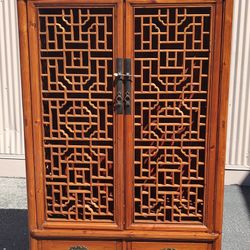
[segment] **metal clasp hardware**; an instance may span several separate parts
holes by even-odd
[[[113,75],[117,77],[120,76],[118,77],[124,76],[131,77],[133,76],[128,73],[124,73],[126,74],[122,73],[118,72],[120,73],[114,73]]]
[[[125,58],[124,61],[124,72],[126,73],[122,73],[123,66],[123,62],[122,58],[117,58],[116,64],[117,72],[113,74],[116,78],[116,90],[115,103],[114,107],[117,114],[123,114],[123,106],[124,108],[124,113],[127,114],[131,114],[131,63],[131,59],[129,58]],[[122,82],[124,82],[124,96],[123,93],[123,89]]]
[[[164,249],[160,249],[163,250],[176,250],[176,248],[162,248]]]
[[[75,247],[70,247],[69,250],[88,250],[88,248],[84,246],[73,246]]]
[[[129,58],[125,58],[124,61],[124,73],[125,71],[124,78],[124,113],[129,115],[130,113],[131,115],[131,59]]]
[[[116,69],[118,73],[113,74],[116,76],[115,82],[116,84],[115,88],[116,92],[116,93],[114,101],[114,108],[116,113],[119,114],[123,114],[123,98],[122,94],[123,92],[122,75],[123,63],[123,59],[121,58],[117,58],[116,63]]]

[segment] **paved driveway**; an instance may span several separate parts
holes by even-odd
[[[0,250],[28,250],[27,209],[25,179],[1,178],[0,179]],[[223,250],[250,250],[250,187],[230,186],[226,186],[225,189],[223,234]]]

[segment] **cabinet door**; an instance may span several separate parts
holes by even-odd
[[[126,28],[127,40],[126,57],[132,58],[132,114],[125,117],[126,139],[126,162],[128,191],[126,199],[128,209],[127,214],[127,228],[163,229],[186,228],[192,225],[192,230],[203,230],[210,225],[213,214],[213,183],[215,164],[215,155],[214,150],[216,137],[218,89],[220,36],[214,34],[220,34],[221,18],[221,6],[215,0],[208,3],[180,1],[150,1],[146,6],[141,0],[136,1],[128,1],[126,7]]]
[[[117,149],[122,149],[122,116],[116,115],[113,107],[115,62],[117,57],[122,57],[122,36],[118,35],[118,31],[123,33],[120,17],[122,17],[122,8],[121,1],[77,1],[71,4],[67,4],[62,1],[33,1],[28,3],[29,37],[30,46],[31,86],[33,122],[34,147],[35,151],[34,160],[36,180],[36,193],[38,224],[52,228],[119,228],[121,224],[123,196],[121,191],[122,183],[121,173],[122,169],[122,155]]]

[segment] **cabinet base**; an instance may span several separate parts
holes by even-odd
[[[97,241],[81,240],[39,240],[31,239],[30,249],[33,250],[220,250],[216,246],[216,242],[204,242],[200,243],[196,242],[171,242],[173,241],[164,242],[154,241],[156,242],[148,241],[107,241],[103,240],[101,241],[95,240]]]

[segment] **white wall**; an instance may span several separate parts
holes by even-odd
[[[230,82],[228,124],[227,143],[226,166],[226,184],[237,183],[241,183],[248,178],[250,169],[250,0],[234,0],[233,32],[232,41],[231,75]]]
[[[226,184],[247,183],[247,176],[250,176],[250,80],[250,0],[234,0],[233,36],[231,72],[229,102],[228,130],[227,143],[226,168]],[[25,176],[24,157],[23,127],[22,122],[20,71],[19,63],[17,14],[16,5],[16,0],[0,0],[0,176]],[[250,186],[250,177],[248,180]]]
[[[0,176],[13,175],[20,176],[24,176],[24,147],[22,115],[21,88],[20,79],[19,52],[17,17],[16,0],[0,0]]]

